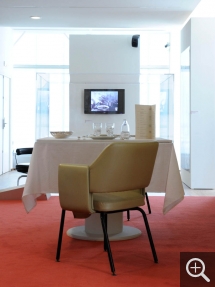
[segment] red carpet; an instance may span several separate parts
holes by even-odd
[[[125,213],[125,223],[143,230],[143,235],[138,238],[131,240],[111,243],[117,276],[111,276],[107,255],[103,250],[103,242],[91,242],[72,239],[65,234],[66,230],[73,226],[81,225],[84,220],[74,220],[71,214],[67,211],[61,257],[61,262],[55,262],[55,258],[61,210],[58,201],[58,197],[52,197],[49,201],[38,202],[37,206],[27,215],[21,201],[0,201],[1,210],[0,225],[0,281],[2,287],[81,287],[85,286],[94,287],[136,286],[157,287],[180,286],[180,261],[180,252],[203,252],[215,251],[215,197],[187,197],[176,207],[166,215],[162,214],[163,197],[150,196],[152,213],[148,218],[159,260],[158,264],[154,263],[142,219],[138,212],[131,212],[131,221],[127,223]]]

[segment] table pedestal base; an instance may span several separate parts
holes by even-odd
[[[80,226],[69,229],[67,232],[67,235],[73,238],[82,240],[95,241],[103,241],[103,234],[94,234],[86,233],[85,228],[85,226]],[[141,231],[139,229],[132,227],[127,226],[123,226],[122,231],[122,232],[115,234],[113,234],[109,235],[109,240],[112,241],[127,240],[135,238],[141,235]]]
[[[103,234],[100,217],[100,214],[96,213],[94,214],[93,214],[85,220],[85,225],[72,228],[67,231],[67,235],[74,238],[83,240],[96,241],[103,241]],[[111,214],[108,215],[107,227],[109,239],[111,241],[126,240],[135,238],[141,235],[141,231],[139,229],[132,227],[123,225],[123,214],[124,213],[120,212],[119,213]]]

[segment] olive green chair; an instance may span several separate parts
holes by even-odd
[[[143,217],[155,264],[158,260],[151,233],[146,214],[140,206],[145,205],[145,189],[150,183],[158,147],[158,142],[143,143],[137,142],[127,143],[118,142],[108,145],[91,165],[79,165],[61,164],[59,167],[58,177],[59,191],[59,198],[62,211],[57,249],[56,260],[60,261],[60,256],[65,214],[66,210],[73,212],[74,218],[86,218],[95,213],[100,213],[102,228],[104,236],[104,250],[107,251],[111,270],[113,275],[115,275],[115,269],[107,229],[107,214],[131,210],[136,210],[140,211]]]

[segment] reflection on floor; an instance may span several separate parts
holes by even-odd
[[[23,175],[15,170],[14,171],[8,172],[2,175],[0,175],[0,192],[4,190],[5,189],[16,187],[17,187],[17,180],[20,175]],[[185,185],[184,186],[185,195],[190,196],[215,196],[215,189],[211,190],[193,190],[191,189]],[[19,184],[21,186],[25,184],[26,180],[25,176],[24,178],[21,178]],[[153,195],[165,195],[162,193],[150,193],[151,197]]]

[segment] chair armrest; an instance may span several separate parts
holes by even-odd
[[[78,165],[60,164],[58,171],[58,180],[59,194],[60,204],[63,210],[68,210],[73,211],[75,217],[84,218],[88,217],[91,214],[95,212],[92,208],[92,196],[89,190],[89,167],[85,165]]]

